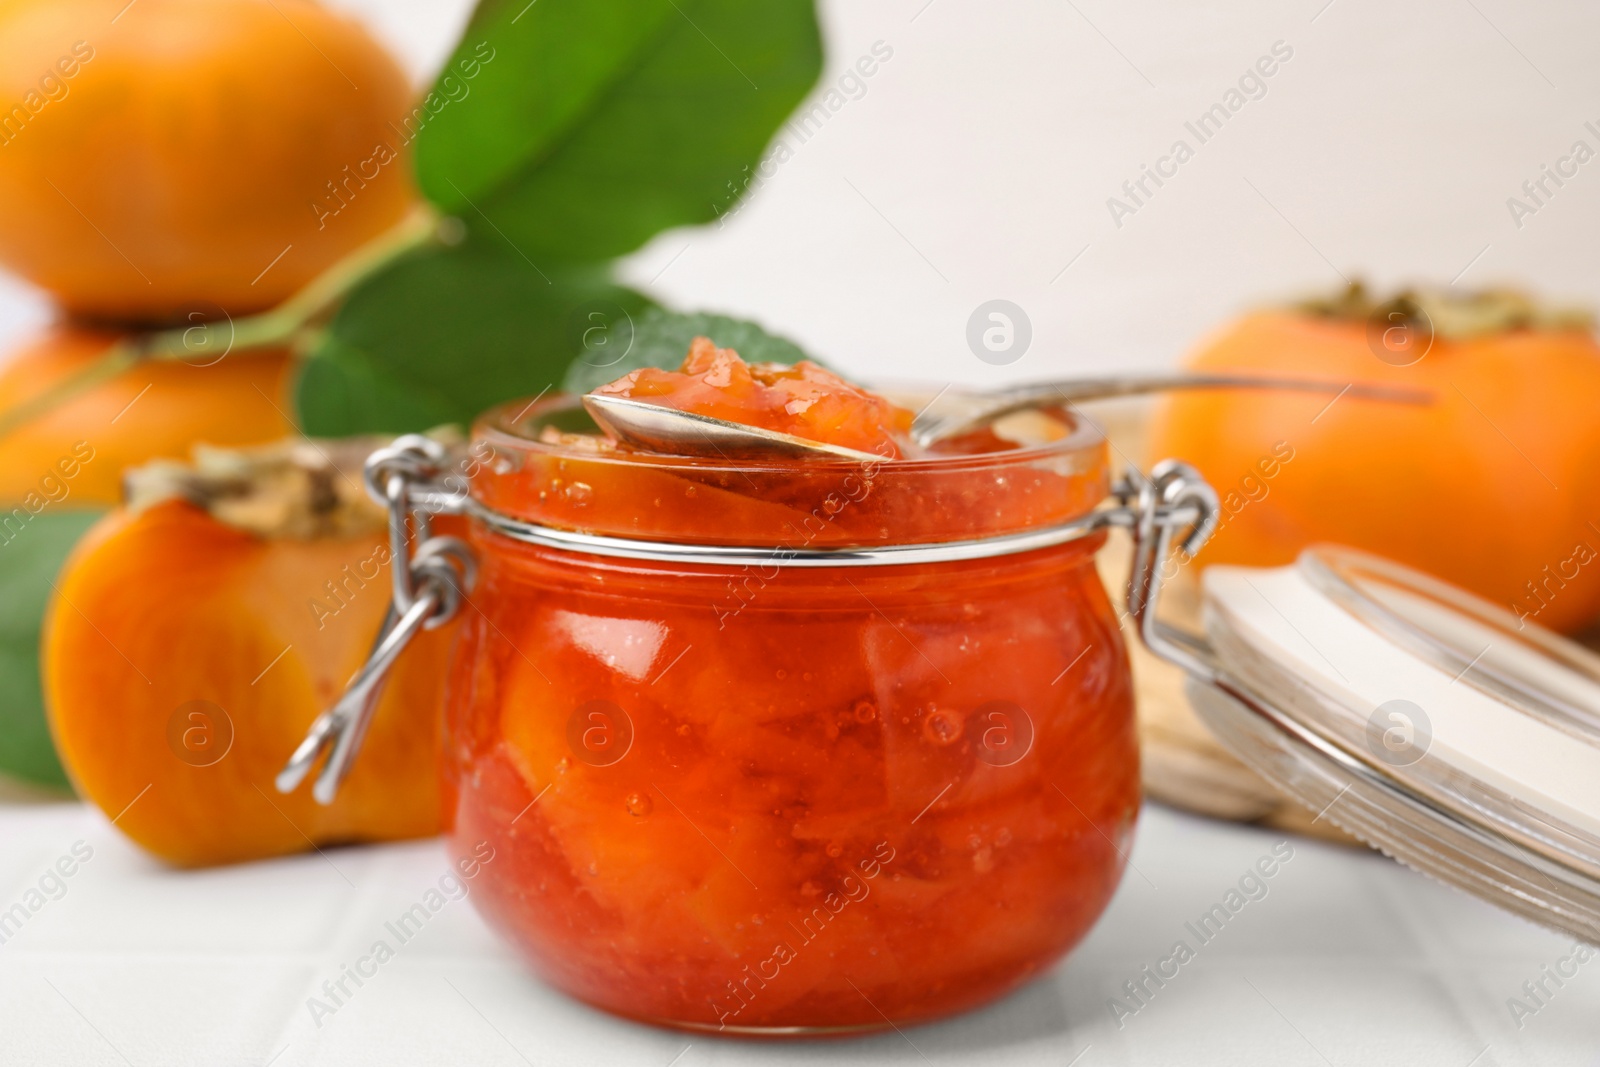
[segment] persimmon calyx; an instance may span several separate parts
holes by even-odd
[[[128,471],[124,480],[125,504],[135,512],[167,500],[181,499],[207,511],[217,521],[262,537],[302,540],[383,533],[388,513],[368,496],[362,480],[362,468],[370,453],[390,443],[387,437],[373,436],[328,440],[290,438],[268,445],[238,450],[196,445],[190,462],[159,460]],[[430,437],[449,447],[460,446],[460,434],[453,427],[430,431]]]
[[[1289,305],[1294,310],[1321,318],[1345,321],[1384,321],[1395,325],[1417,323],[1432,335],[1453,340],[1463,340],[1523,329],[1547,331],[1592,331],[1596,322],[1592,309],[1576,306],[1561,306],[1542,302],[1519,290],[1502,288],[1461,292],[1439,288],[1405,288],[1385,296],[1370,291],[1359,278],[1329,296],[1310,297]]]

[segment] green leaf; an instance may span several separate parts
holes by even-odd
[[[816,82],[823,60],[813,0],[482,0],[446,71],[422,106],[415,156],[419,181],[426,196],[445,211],[459,214],[476,232],[498,232],[536,262],[602,260],[634,250],[663,229],[712,220],[736,202],[775,131]]]
[[[611,348],[599,348],[590,344],[568,370],[562,387],[569,393],[582,394],[608,383],[633,370],[645,367],[675,369],[683,362],[695,337],[707,336],[720,347],[735,349],[747,362],[777,362],[789,364],[811,358],[799,346],[785,338],[770,334],[755,323],[707,313],[678,314],[655,306],[648,309],[633,322],[631,345],[617,346],[627,339],[625,331],[613,331]]]
[[[54,580],[65,558],[86,530],[104,513],[98,510],[48,509],[30,516],[26,509],[18,508],[0,516],[0,634],[0,772],[42,784],[66,787],[68,781],[55,752],[44,712],[39,669],[41,625]]]
[[[598,272],[540,272],[510,248],[469,243],[456,248],[429,247],[411,255],[363,283],[350,295],[305,365],[298,384],[297,403],[305,432],[318,436],[419,431],[445,423],[468,425],[489,406],[557,387],[574,355],[610,343],[614,331],[625,331],[650,302],[635,292],[615,285]]]

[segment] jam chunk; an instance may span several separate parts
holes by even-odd
[[[858,388],[808,360],[790,366],[776,363],[746,363],[735,350],[718,348],[708,337],[695,338],[687,358],[676,372],[644,367],[594,391],[600,395],[625,397],[724,420],[785,433],[809,440],[875,453],[886,458],[899,458],[914,415],[885,399]]]

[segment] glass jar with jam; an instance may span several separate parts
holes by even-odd
[[[1118,619],[1093,563],[1113,510],[1107,444],[1097,428],[1061,407],[1042,406],[921,451],[908,438],[912,413],[812,366],[745,365],[735,354],[700,342],[681,372],[641,371],[602,391],[839,446],[846,454],[790,457],[658,454],[601,435],[575,397],[510,404],[485,414],[473,431],[471,487],[445,509],[469,513],[476,583],[464,608],[445,715],[444,796],[456,846],[494,849],[473,888],[478,907],[548,982],[591,1005],[654,1024],[738,1034],[848,1033],[939,1018],[997,998],[1046,970],[1088,932],[1118,887],[1140,803],[1139,762],[1130,671]],[[374,457],[378,488],[395,485],[394,455]]]

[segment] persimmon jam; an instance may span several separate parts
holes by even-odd
[[[901,456],[904,435],[909,431],[913,414],[886,399],[859,389],[809,360],[790,365],[771,363],[746,364],[732,349],[722,349],[703,336],[693,342],[689,354],[677,372],[644,367],[594,391],[600,395],[625,397],[894,458]]]
[[[604,1010],[662,1025],[743,1035],[847,1033],[933,1019],[995,999],[1046,970],[1089,931],[1119,883],[1139,804],[1138,758],[1128,663],[1115,616],[1092,563],[1099,535],[1029,552],[935,563],[786,567],[794,550],[959,541],[1056,525],[1091,510],[1107,493],[1107,450],[1098,430],[1062,411],[1038,413],[1029,432],[984,452],[906,457],[897,405],[851,387],[828,396],[830,427],[895,445],[899,459],[717,462],[636,452],[599,438],[573,397],[509,405],[486,414],[474,431],[477,454],[493,456],[471,483],[475,501],[507,516],[548,527],[640,541],[770,547],[762,562],[733,565],[638,560],[542,547],[473,523],[482,576],[464,617],[450,682],[445,743],[447,816],[458,844],[496,849],[472,897],[549,983]]]

